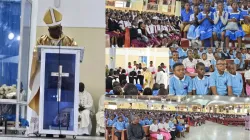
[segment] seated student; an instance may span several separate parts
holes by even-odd
[[[250,49],[247,49],[246,58],[246,60],[250,60]]]
[[[205,40],[208,39],[210,40],[210,46],[213,47],[213,40],[212,36],[213,26],[213,21],[214,17],[212,13],[210,11],[210,6],[209,8],[210,4],[209,3],[205,3],[204,11],[199,13],[198,18],[200,26],[200,39],[202,42],[202,47],[205,47]]]
[[[171,136],[169,132],[167,132],[169,131],[164,129],[164,124],[163,119],[159,119],[158,127],[161,134],[164,135],[165,139],[166,140],[170,140],[171,138]]]
[[[177,116],[175,119],[175,123],[177,132],[180,132],[181,136],[185,138],[184,131],[185,133],[185,127],[182,125],[184,125],[184,121],[179,117],[181,116]]]
[[[153,124],[153,120],[151,116],[149,115],[145,122],[146,125],[150,125]]]
[[[237,67],[237,71],[240,71],[245,69],[245,62],[243,58],[242,59],[242,55],[241,52],[237,52],[236,55],[236,59],[234,59],[234,63],[235,63]]]
[[[207,48],[207,59],[210,61],[214,59],[214,56],[212,48]]]
[[[198,64],[197,62],[196,69],[197,74],[198,72],[198,76],[196,76],[196,77],[192,79],[193,85],[193,95],[205,95],[209,94],[209,79],[206,75],[205,77],[205,65],[203,63],[199,62]]]
[[[224,40],[225,32],[224,30],[227,23],[227,22],[229,15],[227,11],[226,13],[223,9],[223,4],[220,0],[220,2],[218,2],[217,7],[218,10],[215,12],[214,13],[214,24],[213,33],[213,37],[215,41],[215,46],[218,47],[219,47],[219,40],[221,41],[220,43],[220,47],[224,47],[224,43],[225,39]]]
[[[242,23],[242,27],[243,31],[247,34],[250,34],[250,20],[249,11],[248,4],[248,0],[244,0],[243,3],[243,7],[240,9],[241,13],[241,20],[243,24]]]
[[[169,66],[170,72],[173,72],[173,65],[176,63],[180,63],[179,56],[178,52],[177,51],[173,51],[175,52],[172,52],[172,57],[169,62],[169,64],[170,68]]]
[[[192,92],[192,80],[189,76],[185,76],[185,69],[183,64],[181,63],[176,63],[173,67],[174,77],[173,75],[170,79],[169,86],[169,95],[185,95],[190,94],[191,96]]]
[[[238,96],[243,96],[243,79],[241,74],[237,72],[236,71],[236,65],[232,63],[228,64],[228,66],[229,70],[228,70],[231,76],[232,83],[232,87],[233,95]]]
[[[184,38],[187,38],[187,33],[190,26],[190,15],[194,13],[193,12],[190,8],[190,5],[187,1],[185,4],[185,10],[184,8],[181,12],[181,18],[182,24],[180,25],[181,31],[182,32],[184,32]]]
[[[235,59],[235,57],[233,53],[235,52],[231,49],[229,51],[230,59]]]
[[[112,14],[109,19],[107,18],[109,17],[105,17],[109,20],[106,22],[108,23],[107,26],[107,30],[108,30],[107,34],[109,34],[111,40],[111,44],[112,48],[117,47],[118,47],[118,45],[117,41],[119,36],[120,36],[120,32],[119,25],[116,20],[116,15],[114,14]]]
[[[217,66],[216,65],[218,64],[216,64],[219,59],[221,59],[219,55],[219,53],[215,52],[214,54],[214,58],[212,61],[211,59],[212,71],[216,71],[217,70]]]
[[[153,46],[160,46],[160,43],[154,34],[154,26],[151,22],[150,20],[146,20],[146,24],[148,24],[146,26],[147,36],[153,44]]]
[[[246,95],[249,96],[250,96],[250,70],[249,70],[247,71],[246,71],[244,75],[246,82],[246,86],[245,91],[246,89]]]
[[[209,72],[211,67],[211,63],[207,58],[207,54],[205,53],[202,54],[202,59],[198,60],[198,62],[200,62],[204,64],[205,66],[205,72]]]
[[[180,61],[181,61],[186,58],[187,58],[187,55],[188,47],[184,46],[183,47],[179,47],[177,51],[178,51]]]
[[[153,124],[151,124],[149,129],[150,131],[150,137],[153,138],[158,139],[158,138],[160,134],[163,138],[164,140],[164,136],[166,139],[166,136],[159,131],[158,122],[159,121],[155,119]]]
[[[201,58],[199,54],[198,49],[194,48],[196,49],[193,49],[193,58],[196,59],[200,59]]]
[[[226,61],[222,59],[218,59],[216,62],[216,64],[217,70],[210,75],[209,80],[209,85],[211,89],[213,95],[218,95],[223,96],[227,95],[231,96],[232,94],[232,83],[230,75],[228,72],[225,72],[226,68]]]
[[[188,50],[187,54],[188,52],[188,58],[186,58],[183,60],[183,64],[186,71],[186,72],[190,73],[194,73],[195,71],[195,65],[197,64],[197,60],[193,58],[193,51],[192,50]]]
[[[226,4],[225,2],[224,11],[225,11],[229,13],[233,11],[232,5],[234,1],[235,0],[227,0]]]
[[[108,118],[107,122],[107,126],[112,127],[117,120],[118,118],[118,116],[112,115]]]
[[[132,122],[128,127],[127,132],[128,130],[128,140],[141,140],[145,137],[145,133],[142,127],[139,123],[139,118],[138,116],[134,116]]]
[[[221,52],[221,58],[224,59],[231,59],[231,58],[228,52],[227,48],[223,48],[223,52]]]
[[[241,48],[242,57],[245,61],[246,58],[247,50],[246,48]]]
[[[143,42],[142,37],[142,31],[138,29],[137,24],[138,23],[134,20],[132,23],[132,28],[130,28],[130,34],[131,46],[138,47],[144,47],[147,45],[145,44],[147,43]]]
[[[114,129],[115,127],[115,131],[114,135],[118,137],[118,140],[121,140],[121,133],[125,128],[125,122],[124,122],[122,117],[121,116],[117,119],[119,120],[113,124]]]
[[[157,96],[160,88],[160,84],[156,83],[153,85],[153,90],[152,88],[153,91],[153,95],[152,93],[153,96]]]
[[[146,26],[143,22],[139,22],[138,27],[138,33],[142,42],[144,42],[146,46],[143,47],[151,46],[153,43],[147,36]]]
[[[225,37],[226,35],[226,47],[229,48],[229,42],[230,40],[235,41],[237,40],[239,48],[240,47],[242,47],[242,39],[245,35],[245,33],[242,29],[241,24],[240,26],[240,21],[241,17],[240,13],[237,8],[238,8],[238,6],[236,2],[233,2],[232,6],[233,10],[233,11],[229,13],[229,18],[227,26],[225,28],[226,32]]]
[[[194,6],[193,11],[194,9],[194,13],[190,16],[190,22],[191,26],[189,28],[187,35],[187,39],[188,39],[192,40],[197,41],[200,35],[199,25],[198,18],[199,10],[198,6]]]
[[[165,127],[163,127],[166,132],[170,133],[171,139],[171,140],[175,140],[176,135],[175,130],[175,128],[173,128],[174,125],[170,127],[170,123],[171,123],[169,120],[169,118],[166,118],[164,123],[163,126]]]

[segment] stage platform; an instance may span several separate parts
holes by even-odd
[[[30,137],[24,136],[8,135],[0,135],[0,140],[74,140],[72,136],[67,136],[67,138],[62,138],[64,139],[57,138],[59,137],[55,135],[55,137],[54,138],[38,137]],[[103,140],[106,138],[102,137],[94,137],[80,136],[76,136],[76,140]]]

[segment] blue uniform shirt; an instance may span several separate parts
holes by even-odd
[[[243,79],[241,74],[240,73],[236,73],[236,75],[229,74],[231,75],[232,86],[233,94],[239,96],[241,95],[243,88]]]
[[[171,69],[173,69],[173,65],[176,63],[182,62],[179,60],[176,62],[172,59],[170,59],[169,64]]]
[[[234,62],[237,66],[238,65],[240,64],[240,70],[241,69],[245,68],[244,67],[244,65],[245,63],[243,58],[242,61],[241,65],[240,63],[240,61],[237,57],[235,60],[234,58]]]
[[[188,14],[185,9],[181,11],[181,21],[185,22],[189,22],[190,21],[190,17],[192,13],[193,15],[193,11],[190,9],[188,12]]]
[[[188,76],[184,76],[184,77],[181,81],[178,77],[174,75],[174,77],[173,75],[170,79],[169,90],[169,94],[172,95],[186,95],[190,92],[192,92],[192,79]]]
[[[214,67],[215,72],[217,69],[216,64],[216,60],[214,59],[211,60],[211,65],[215,66]]]
[[[193,83],[193,90],[196,90],[196,94],[199,95],[204,95],[208,94],[209,86],[209,78],[205,76],[204,75],[203,79],[200,79],[197,75],[196,77],[192,79]]]
[[[210,76],[209,81],[210,88],[211,87],[216,86],[217,92],[219,95],[223,96],[227,94],[227,88],[228,86],[232,86],[232,83],[230,74],[228,72],[224,72],[224,74],[222,75],[219,74],[218,71],[213,72]]]
[[[118,121],[116,122],[115,122],[113,126],[119,131],[122,130],[126,129],[125,128],[125,122],[123,120],[122,122]]]
[[[143,120],[140,120],[139,124],[142,126],[146,125],[145,121],[146,122],[147,121]]]
[[[189,50],[184,51],[182,48],[178,48],[178,50],[177,50],[179,55],[179,59],[180,58],[182,59],[187,58],[187,51]]]

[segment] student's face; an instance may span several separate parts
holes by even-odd
[[[205,54],[203,54],[202,57],[203,60],[206,60],[207,59],[207,55]]]
[[[174,72],[175,75],[180,78],[183,78],[185,74],[185,69],[183,65],[175,67]]]
[[[185,5],[185,9],[188,10],[190,9],[190,6],[187,2]]]
[[[216,65],[218,70],[221,71],[225,71],[226,67],[226,61],[224,60],[219,60]]]
[[[157,124],[159,122],[156,120],[154,120],[154,124]]]
[[[199,13],[199,9],[196,5],[196,7],[194,7],[194,13]]]
[[[222,3],[218,3],[217,7],[219,11],[223,10],[223,4]]]
[[[210,7],[210,4],[205,4],[204,9],[204,10],[208,11]]]
[[[189,58],[193,58],[193,52],[192,51],[188,51],[188,56]]]
[[[201,66],[199,66],[196,70],[196,71],[198,74],[199,75],[204,75],[205,73],[205,67]]]
[[[237,58],[240,59],[242,58],[242,54],[241,53],[237,53]]]
[[[234,64],[230,64],[229,67],[231,72],[234,73],[236,72],[236,65]]]
[[[122,122],[124,120],[121,118],[119,118],[119,121]]]
[[[131,66],[131,63],[129,61],[128,66]]]
[[[233,55],[233,51],[231,49],[229,52],[230,55]]]
[[[232,6],[232,7],[235,11],[238,7],[237,3],[233,3]]]
[[[212,53],[212,49],[210,47],[208,50],[209,53]]]
[[[175,60],[179,58],[179,56],[177,52],[172,54],[174,55],[172,57],[174,58],[172,59],[176,59]]]

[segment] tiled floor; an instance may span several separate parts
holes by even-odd
[[[243,126],[226,126],[215,123],[210,122],[206,122],[206,124],[201,126],[195,127],[191,127],[190,132],[191,133],[186,133],[185,138],[179,138],[176,140],[250,140],[250,131],[245,130]]]
[[[177,140],[250,140],[250,131],[245,130],[243,126],[226,126],[215,123],[210,122],[206,122],[206,124],[201,126],[195,127],[191,127],[190,129],[190,133],[186,133],[185,136],[185,138],[177,138]],[[23,137],[25,136],[18,137],[6,136],[0,135],[0,140],[41,140],[45,139],[46,140],[63,140],[61,139],[56,138],[52,139],[41,138],[31,137]],[[102,137],[78,137],[75,139],[80,140],[104,140],[104,138]],[[66,138],[68,139],[72,139],[72,136],[68,137]]]

